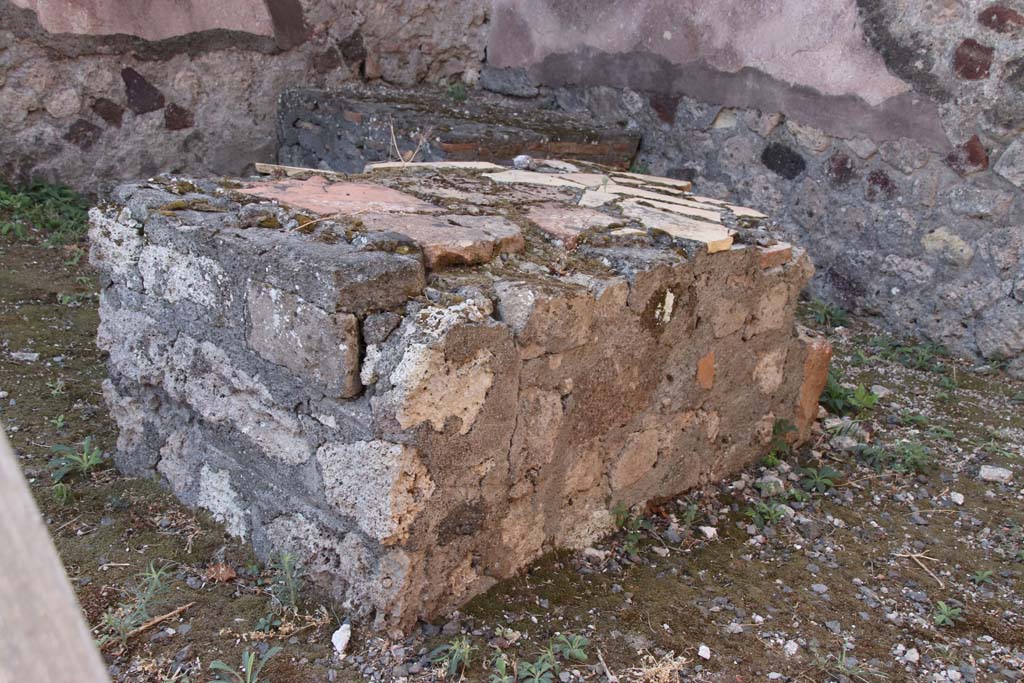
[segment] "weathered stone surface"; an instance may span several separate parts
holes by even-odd
[[[573,207],[569,208],[553,203],[533,205],[526,215],[529,220],[536,224],[553,238],[561,241],[565,248],[570,251],[576,248],[579,239],[582,233],[595,228],[606,228],[621,222],[617,217],[582,207]]]
[[[538,158],[573,157],[621,168],[628,167],[640,139],[636,133],[618,125],[600,125],[580,113],[554,111],[520,99],[515,107],[500,97],[481,91],[462,103],[429,91],[404,92],[381,88],[367,92],[351,89],[336,91],[297,89],[283,93],[278,118],[279,159],[285,164],[360,173],[367,163],[399,160],[410,161],[470,160],[487,161],[509,160],[522,153]],[[489,73],[484,79],[497,87]],[[524,92],[520,87],[504,89]]]
[[[697,368],[696,381],[701,388],[708,390],[712,389],[714,384],[715,370],[715,357],[713,351],[709,351],[706,355],[702,357],[698,363]]]
[[[947,157],[946,161],[957,172],[965,175],[986,170],[989,166],[989,159],[987,150],[977,135],[973,135],[970,139],[957,147]]]
[[[365,183],[332,182],[321,175],[313,175],[305,180],[286,178],[253,184],[239,190],[239,192],[277,201],[296,208],[306,209],[322,215],[333,215],[337,214],[355,216],[371,212],[393,212],[397,213],[438,212],[439,208],[410,195],[382,186]]]
[[[186,108],[174,103],[165,106],[164,112],[165,126],[168,130],[175,131],[191,128],[195,125],[195,120],[193,112]]]
[[[969,38],[962,41],[955,51],[953,57],[953,67],[958,76],[967,80],[980,80],[988,77],[994,54],[994,48],[982,44],[973,39]]]
[[[806,161],[795,151],[783,144],[773,142],[766,146],[761,155],[761,161],[770,170],[784,178],[792,180],[806,169]]]
[[[539,91],[536,85],[532,83],[528,75],[524,69],[498,69],[485,65],[481,71],[479,83],[480,87],[496,93],[518,97],[535,97]]]
[[[801,439],[806,438],[817,416],[819,407],[818,400],[827,382],[829,363],[832,357],[832,348],[826,339],[803,328],[799,328],[799,338],[803,348],[804,361],[803,370],[803,379],[798,394],[795,425]]]
[[[1005,5],[994,4],[979,12],[977,20],[980,25],[1000,33],[1016,33],[1024,29],[1024,15]]]
[[[163,108],[165,101],[164,95],[141,74],[131,67],[126,67],[120,72],[124,82],[125,92],[128,108],[137,115],[143,114]]]
[[[792,257],[792,246],[787,243],[780,243],[767,247],[758,247],[760,267],[764,269],[771,268],[787,263]]]
[[[392,545],[408,540],[408,534],[417,516],[425,507],[435,487],[426,468],[414,449],[404,445],[379,441],[359,441],[351,444],[328,444],[317,450],[316,458],[324,477],[325,492],[328,502],[342,514],[351,516],[366,534],[385,545]]]
[[[606,174],[546,160],[550,173],[518,172],[495,179],[487,167],[389,166],[341,182],[326,176],[244,183],[162,178],[118,188],[114,204],[91,212],[91,260],[103,275],[98,344],[109,353],[110,378],[103,391],[119,427],[117,465],[134,474],[162,476],[182,502],[207,509],[233,534],[250,538],[262,558],[288,548],[298,556],[309,576],[378,627],[399,632],[456,607],[555,546],[584,547],[613,527],[612,508],[668,497],[760,458],[777,420],[791,420],[807,437],[831,354],[826,341],[793,328],[797,295],[812,273],[805,253],[770,237],[761,212],[689,193],[689,186],[639,174],[615,179],[623,189],[596,207],[579,206]],[[718,223],[644,203],[714,212]],[[576,247],[571,251],[551,246],[552,235]]]
[[[359,335],[357,318],[349,313],[332,313],[311,305],[300,297],[259,283],[251,283],[246,294],[248,319],[248,345],[258,354],[265,359],[288,368],[303,379],[320,386],[329,394],[344,398],[356,395],[361,389],[359,378]]]
[[[453,265],[475,265],[489,262],[500,254],[521,251],[524,246],[523,236],[518,226],[501,217],[457,215],[440,216],[428,215],[401,215],[372,213],[361,215],[360,220],[365,228],[372,231],[394,232],[408,237],[421,247],[427,269],[437,269]]]
[[[963,239],[943,226],[925,235],[920,239],[926,253],[936,255],[951,264],[966,267],[974,256],[973,248]]]
[[[1018,137],[1013,143],[1004,150],[995,165],[994,171],[1005,178],[1018,187],[1024,188],[1024,137]]]
[[[88,149],[98,141],[102,133],[102,129],[88,121],[81,119],[77,119],[69,128],[64,138],[84,150]]]

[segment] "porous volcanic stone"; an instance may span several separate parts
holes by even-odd
[[[263,559],[288,548],[309,576],[351,607],[351,615],[396,633],[442,615],[556,547],[582,548],[613,528],[612,508],[663,498],[723,477],[764,454],[776,422],[789,421],[807,438],[832,353],[825,340],[795,326],[796,298],[813,271],[803,250],[772,240],[760,212],[689,194],[690,183],[637,175],[605,176],[600,168],[546,163],[549,172],[492,173],[493,166],[398,165],[343,179],[318,172],[300,172],[293,178],[214,180],[162,178],[119,187],[109,205],[91,210],[91,260],[103,275],[98,343],[110,356],[104,394],[120,430],[115,461],[128,473],[162,477],[182,502],[209,510],[232,534],[248,538]]]

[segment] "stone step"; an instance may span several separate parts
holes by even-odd
[[[407,91],[384,88],[332,90],[302,88],[285,91],[280,97],[277,126],[279,163],[354,173],[375,162],[426,161],[509,161],[518,155],[585,160],[624,170],[630,166],[640,141],[639,132],[599,124],[583,116],[523,105],[511,110],[506,101],[484,93],[472,93],[468,99],[459,102],[442,91]]]

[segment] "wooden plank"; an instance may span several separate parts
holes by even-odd
[[[3,550],[3,559],[0,563],[0,683],[109,683],[105,668],[87,627],[56,550],[21,472],[12,449],[0,429],[0,546]]]

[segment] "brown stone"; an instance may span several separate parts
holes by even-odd
[[[681,98],[677,95],[670,95],[666,93],[652,93],[648,96],[651,107],[655,112],[660,120],[665,123],[670,125],[674,123],[676,118],[676,111]]]
[[[99,138],[102,133],[102,129],[88,121],[83,119],[77,119],[70,127],[64,138],[84,150],[92,146]]]
[[[565,249],[570,251],[576,248],[580,236],[587,230],[594,229],[607,228],[623,221],[615,217],[595,210],[582,207],[572,207],[551,203],[531,206],[526,217],[552,237],[561,241]]]
[[[766,269],[778,266],[788,262],[792,256],[792,248],[790,244],[783,242],[767,247],[758,247],[758,252],[759,264],[762,269]]]
[[[699,386],[706,390],[712,389],[714,383],[715,373],[715,356],[714,351],[710,351],[698,361],[696,376],[696,380]]]
[[[125,88],[125,92],[129,109],[138,115],[158,110],[166,105],[164,95],[141,74],[130,67],[125,67],[121,73]]]
[[[191,110],[173,103],[171,103],[164,109],[165,125],[166,129],[172,131],[187,129],[194,126],[194,116]]]
[[[361,123],[363,119],[363,116],[360,112],[348,110],[343,111],[343,117],[348,121],[357,125]]]
[[[806,353],[803,369],[803,377],[799,392],[795,416],[795,424],[800,440],[804,440],[809,436],[811,426],[817,418],[819,399],[827,381],[829,365],[833,353],[831,345],[826,338],[801,326],[798,330],[798,338],[803,345]]]
[[[440,212],[440,208],[408,194],[379,185],[369,183],[333,182],[320,175],[314,175],[305,180],[288,178],[252,183],[238,192],[275,200],[293,207],[304,209],[323,215],[357,215],[370,212]]]
[[[896,195],[896,186],[889,176],[883,170],[877,169],[869,174],[867,180],[866,198],[870,201],[873,201],[880,197],[889,200],[893,199]]]
[[[845,185],[854,177],[855,173],[853,162],[848,155],[842,152],[837,152],[828,159],[827,174],[830,180],[834,185],[839,186]]]
[[[471,265],[487,263],[500,254],[518,252],[524,248],[525,242],[519,227],[502,217],[490,216],[440,216],[417,214],[406,215],[379,213],[360,216],[366,230],[395,232],[407,236],[419,245],[423,253],[425,264],[429,269],[438,269],[452,265]]]
[[[98,98],[92,105],[92,110],[104,120],[108,124],[116,127],[120,127],[122,122],[124,112],[124,108],[115,102],[107,98]]]
[[[1024,27],[1024,15],[1012,9],[996,3],[981,11],[977,16],[977,20],[980,25],[1000,33],[1015,33]]]
[[[954,70],[959,77],[968,80],[982,80],[988,77],[994,54],[994,48],[986,46],[973,39],[967,38],[957,48],[954,54],[953,63]]]
[[[978,135],[973,135],[970,139],[958,146],[946,157],[946,161],[949,166],[962,175],[967,175],[986,170],[989,165],[988,153]]]

